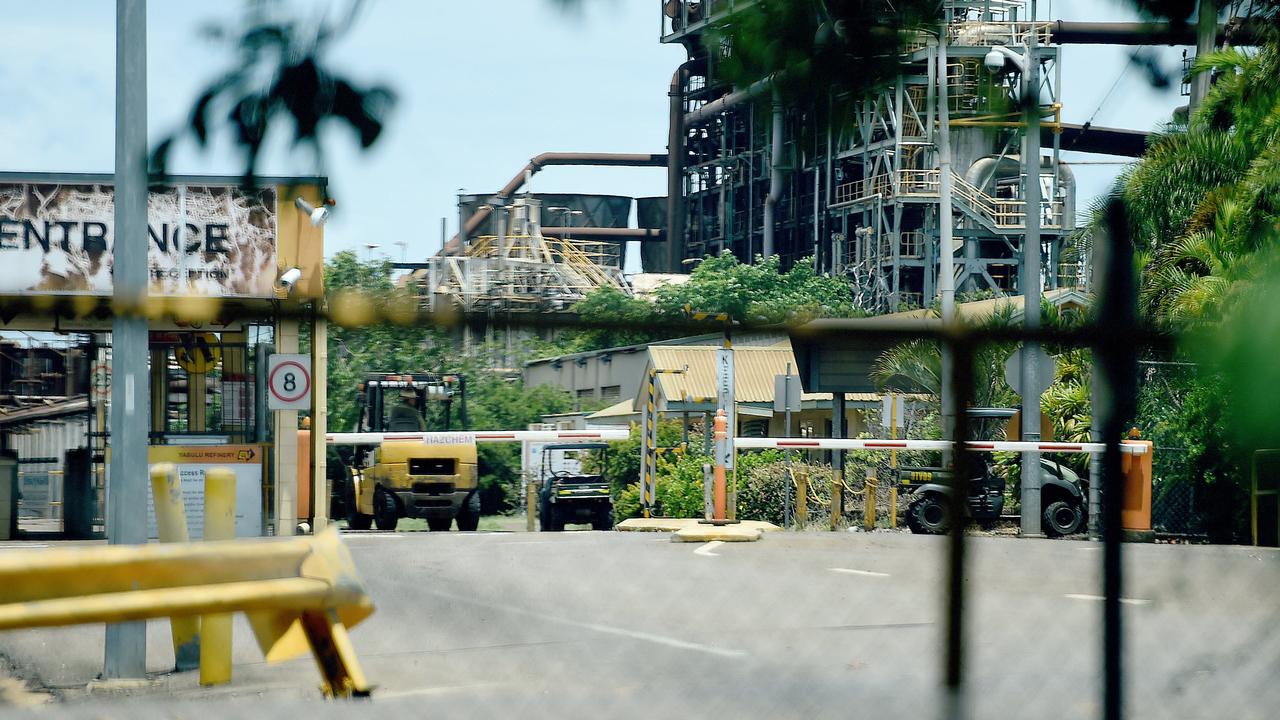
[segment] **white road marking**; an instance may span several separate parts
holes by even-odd
[[[342,533],[342,536],[350,540],[365,538],[389,538],[402,539],[407,536],[401,533],[385,532],[364,532]]]
[[[724,541],[712,540],[692,551],[697,555],[715,557],[719,556],[719,554],[711,551],[723,544]]]
[[[380,690],[372,696],[377,700],[383,700],[407,697],[439,695],[503,686],[505,683],[477,683],[475,684],[448,686],[428,687],[397,691],[390,691]]]
[[[722,657],[743,657],[747,655],[745,651],[710,646],[665,636],[594,623],[578,621],[536,612],[523,608],[479,601],[471,597],[427,590],[424,594],[448,599],[458,602],[537,619],[552,623],[589,630],[596,632],[638,640],[680,649],[701,652]]]
[[[1069,599],[1095,601],[1102,601],[1106,599],[1102,596],[1087,594],[1076,594],[1072,593],[1063,595]],[[1120,603],[1132,605],[1147,605],[1152,603],[1151,599],[1128,598],[1120,598]]]
[[[828,568],[829,571],[845,574],[849,574],[873,577],[890,577],[891,574],[872,571],[844,568]]]
[[[48,548],[49,544],[22,543],[24,544],[4,545],[0,545],[0,550],[14,550],[33,549]]]

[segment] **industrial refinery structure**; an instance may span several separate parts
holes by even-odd
[[[688,59],[673,72],[669,94],[669,152],[665,155],[550,153],[536,157],[499,192],[461,199],[461,231],[427,267],[416,265],[433,309],[445,300],[472,312],[566,311],[577,294],[605,283],[626,290],[620,250],[579,251],[578,243],[639,241],[644,273],[686,273],[703,256],[729,251],[745,262],[776,255],[784,268],[809,257],[820,271],[848,276],[855,290],[851,303],[868,312],[883,313],[930,305],[939,292],[944,255],[954,259],[954,288],[959,293],[1023,294],[1032,282],[1045,288],[1087,286],[1089,254],[1072,239],[1078,216],[1075,180],[1061,150],[1136,157],[1145,149],[1146,132],[1062,123],[1060,47],[1065,44],[1144,45],[1196,45],[1195,26],[1047,21],[1035,18],[1035,3],[1018,0],[948,0],[941,5],[943,37],[924,31],[905,44],[897,78],[854,104],[851,114],[816,129],[814,108],[788,105],[769,76],[745,87],[735,86],[722,72],[735,21],[758,4],[753,0],[661,0],[662,42],[684,46]],[[580,222],[597,228],[555,228],[559,251],[550,253],[549,282],[539,285],[502,258],[513,212],[521,213],[518,192],[532,175],[547,166],[565,164],[667,166],[668,197],[638,199],[635,227],[626,227],[627,213],[614,209],[605,223],[584,212]],[[551,224],[572,225],[572,215],[547,216],[545,203],[539,232],[549,234]],[[1024,272],[1027,237],[1040,246]],[[1206,42],[1249,28],[1228,24]],[[1033,98],[1037,112],[1023,112],[1025,98]],[[1028,189],[1037,208],[1028,219]]]

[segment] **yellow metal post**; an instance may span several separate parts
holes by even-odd
[[[231,682],[232,618],[231,613],[219,613],[201,617],[202,636],[200,646],[200,685],[225,684]],[[205,498],[204,537],[206,541],[235,539],[235,493],[236,485],[234,472],[225,466],[208,469],[205,479]]]
[[[189,539],[185,505],[178,472],[172,463],[159,463],[151,467],[150,475],[159,540],[163,543],[187,543]],[[186,616],[170,618],[176,671],[186,671],[197,669],[200,660],[199,639],[199,617]]]
[[[830,529],[836,532],[840,520],[843,504],[843,469],[833,469],[830,503]]]
[[[867,468],[864,489],[864,507],[863,528],[867,531],[875,530],[876,516],[876,505],[877,481],[875,468]]]
[[[536,481],[530,480],[526,482],[527,532],[533,532],[536,527],[536,521],[538,490],[538,485]]]
[[[305,612],[301,614],[300,622],[324,681],[321,689],[327,697],[368,697],[372,689],[364,675],[345,627],[331,609],[324,612]]]
[[[808,473],[805,471],[797,484],[796,524],[796,530],[801,530],[807,525],[807,503]]]
[[[891,484],[889,490],[890,513],[889,517],[890,529],[897,529],[897,511],[898,493],[897,486]]]

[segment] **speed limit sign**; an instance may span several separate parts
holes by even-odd
[[[310,408],[312,384],[310,355],[305,354],[271,354],[268,359],[267,379],[268,395],[268,408],[272,410],[304,410]]]

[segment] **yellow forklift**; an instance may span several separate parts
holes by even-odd
[[[477,453],[475,443],[462,432],[441,442],[424,442],[416,433],[453,430],[453,404],[457,401],[460,429],[466,430],[465,377],[424,374],[376,374],[369,374],[357,389],[358,416],[353,432],[392,434],[381,442],[338,448],[340,460],[331,479],[333,518],[346,517],[350,529],[363,530],[375,525],[379,530],[394,531],[401,517],[425,519],[431,531],[448,531],[455,519],[460,531],[475,531],[480,521],[480,500],[477,490]]]

